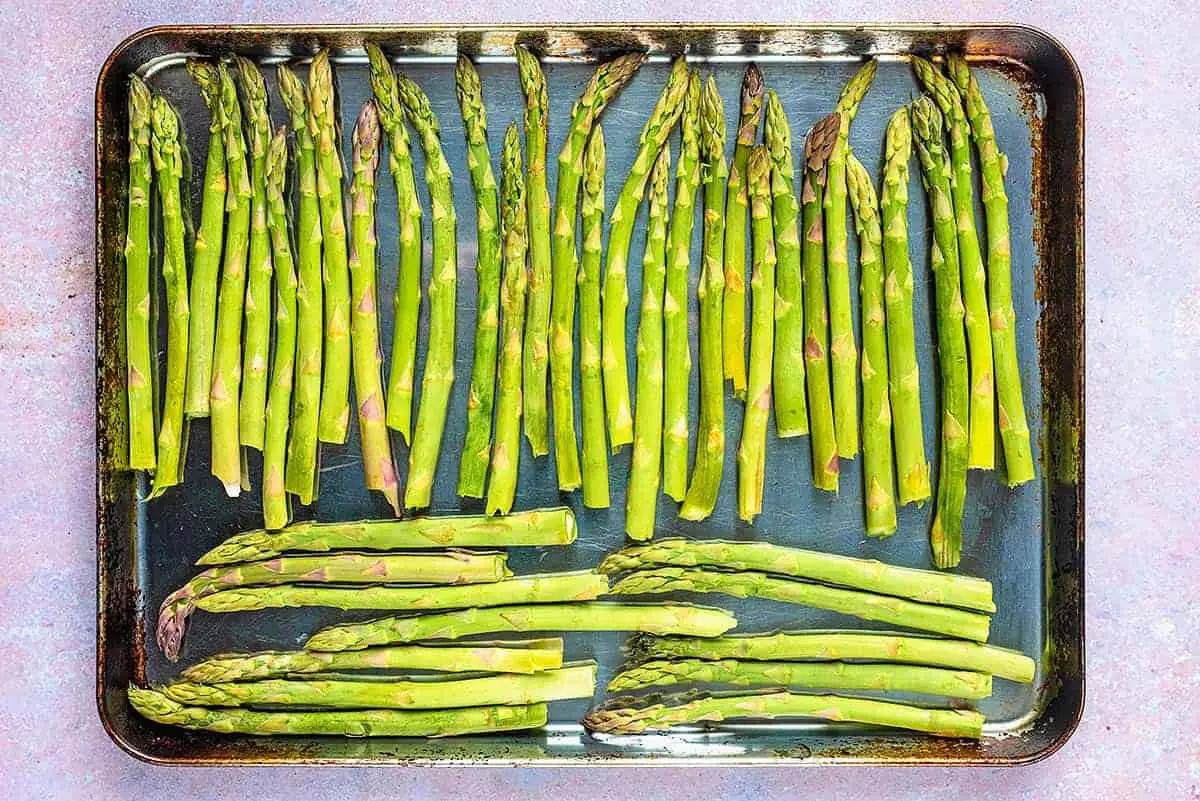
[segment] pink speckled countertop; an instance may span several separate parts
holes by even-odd
[[[1200,675],[1195,484],[1200,458],[1200,270],[1181,254],[1200,252],[1200,208],[1195,197],[1196,133],[1200,128],[1200,59],[1195,48],[1200,22],[1194,2],[978,0],[961,12],[932,1],[769,3],[737,7],[721,0],[655,3],[506,0],[418,5],[377,2],[170,3],[102,0],[85,9],[81,3],[9,1],[0,12],[0,173],[10,198],[0,209],[0,465],[7,487],[0,500],[0,534],[6,566],[0,601],[0,796],[16,799],[442,798],[456,796],[530,800],[579,798],[885,798],[1200,798]],[[114,747],[99,725],[94,700],[93,218],[92,105],[95,77],[104,57],[125,36],[148,25],[171,22],[365,22],[611,19],[735,20],[753,16],[764,21],[980,19],[1031,23],[1060,38],[1080,62],[1087,96],[1088,256],[1088,703],[1080,731],[1054,758],[1027,768],[1002,770],[744,769],[690,771],[453,769],[169,770],[141,764]]]

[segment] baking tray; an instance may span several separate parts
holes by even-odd
[[[98,564],[97,697],[101,719],[116,743],[139,758],[165,764],[793,764],[797,763],[1014,764],[1044,758],[1069,738],[1083,706],[1083,101],[1080,75],[1069,53],[1040,30],[1008,25],[639,25],[162,27],[136,33],[113,51],[100,72],[96,100],[97,182],[97,550]],[[237,52],[268,63],[309,58],[319,45],[333,48],[345,132],[369,91],[362,41],[377,40],[431,96],[454,175],[459,227],[458,373],[433,500],[433,512],[476,511],[453,494],[470,366],[474,310],[474,212],[453,85],[453,59],[461,51],[479,59],[494,154],[507,123],[520,117],[522,100],[510,48],[520,40],[546,56],[551,105],[550,153],[558,153],[569,108],[598,60],[642,48],[653,58],[606,112],[610,204],[633,157],[636,134],[662,86],[671,57],[683,52],[718,78],[733,131],[738,84],[749,59],[758,62],[789,113],[797,149],[809,125],[833,107],[839,89],[865,55],[880,57],[878,76],[853,128],[851,143],[876,176],[886,118],[919,91],[902,56],[962,49],[974,60],[1008,161],[1013,237],[1013,280],[1022,370],[1038,468],[1037,481],[1010,491],[996,474],[971,473],[962,572],[992,579],[998,604],[991,641],[1035,655],[1039,666],[1033,687],[998,681],[996,694],[979,705],[989,720],[983,741],[971,743],[826,724],[728,725],[655,736],[592,738],[577,725],[587,702],[555,703],[549,726],[538,732],[440,740],[234,737],[162,727],[134,715],[124,699],[129,681],[160,683],[177,675],[153,645],[153,619],[162,596],[191,577],[194,559],[225,536],[261,524],[257,492],[230,501],[207,472],[208,422],[193,424],[185,487],[149,504],[138,501],[138,480],[125,466],[124,350],[121,308],[127,78],[136,71],[179,107],[200,169],[208,116],[182,65],[185,55],[219,56]],[[742,406],[728,400],[725,479],[716,513],[705,523],[682,523],[667,500],[659,505],[660,535],[758,539],[926,567],[931,506],[901,509],[898,535],[881,543],[863,537],[860,462],[844,463],[840,498],[811,490],[807,439],[769,440],[765,510],[752,528],[736,520],[734,458]],[[612,509],[584,511],[578,494],[558,494],[551,460],[523,457],[516,509],[569,503],[579,515],[580,539],[570,548],[516,550],[511,561],[518,572],[589,567],[621,543],[628,449],[611,459]],[[298,646],[309,632],[350,616],[327,608],[193,618],[180,664],[223,650]],[[385,516],[385,505],[364,490],[354,426],[347,446],[324,448],[320,501],[299,515],[330,520]],[[914,163],[910,188],[917,324],[927,448],[935,463],[935,369],[926,253],[928,225]],[[716,597],[698,599],[733,608],[746,630],[847,626],[847,619],[817,610]],[[394,285],[396,226],[391,181],[380,179],[380,294],[388,298]],[[570,658],[595,657],[604,683],[620,664],[622,634],[567,635]],[[640,293],[640,239],[631,258],[630,297]],[[272,70],[266,70],[275,122],[283,122]],[[690,316],[695,326],[696,236]],[[390,315],[384,303],[384,342],[390,342]],[[192,183],[193,207],[199,208],[199,182]],[[631,337],[637,313],[634,301],[629,310]]]

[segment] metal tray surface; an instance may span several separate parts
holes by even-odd
[[[1072,733],[1083,703],[1082,86],[1070,55],[1040,31],[1011,26],[637,26],[526,27],[166,27],[139,32],[116,49],[100,73],[97,91],[98,704],[106,728],[121,746],[142,759],[171,764],[296,763],[760,763],[813,762],[994,764],[1029,762],[1053,752]],[[809,126],[832,108],[840,88],[865,55],[880,57],[879,73],[851,131],[851,145],[877,177],[887,116],[919,92],[904,55],[963,48],[972,58],[992,111],[1001,148],[1008,156],[1013,242],[1013,283],[1023,379],[1038,465],[1037,481],[1012,491],[999,473],[970,473],[962,572],[991,579],[998,604],[990,641],[1037,657],[1037,680],[1031,687],[1003,681],[978,707],[988,718],[984,740],[970,743],[819,723],[730,724],[654,736],[592,738],[577,724],[589,702],[555,702],[549,727],[538,732],[440,740],[233,737],[165,728],[140,719],[124,702],[128,682],[169,682],[182,666],[219,651],[298,647],[312,631],[337,621],[371,616],[320,608],[192,618],[179,666],[166,662],[152,640],[160,600],[195,573],[194,559],[229,534],[262,524],[257,491],[230,501],[208,473],[208,423],[192,425],[185,486],[152,503],[139,502],[133,474],[123,469],[126,447],[121,316],[127,77],[136,71],[180,108],[192,146],[192,165],[201,171],[208,115],[183,66],[184,56],[241,53],[269,63],[309,58],[319,44],[334,48],[343,132],[371,92],[361,42],[377,40],[428,93],[440,120],[460,217],[457,374],[433,499],[433,513],[482,511],[454,494],[472,353],[475,299],[474,209],[453,75],[453,56],[464,51],[480,60],[494,158],[505,126],[521,117],[523,101],[510,46],[520,40],[546,56],[551,105],[550,154],[559,152],[569,108],[599,59],[635,48],[649,49],[653,57],[602,117],[608,142],[608,200],[614,200],[635,152],[637,133],[660,90],[672,56],[683,52],[717,77],[734,131],[738,88],[747,62],[754,59],[783,100],[798,151]],[[927,568],[931,505],[901,509],[898,535],[881,542],[863,536],[860,460],[844,463],[840,498],[811,489],[808,439],[770,439],[763,513],[752,527],[736,520],[734,459],[743,406],[727,396],[727,464],[716,514],[702,524],[679,521],[668,498],[659,503],[659,535],[764,540]],[[579,493],[559,495],[551,457],[533,460],[524,441],[516,509],[568,504],[577,512],[581,536],[571,548],[514,549],[510,564],[520,573],[591,567],[621,543],[629,449],[610,459],[612,508],[584,511]],[[911,247],[915,270],[915,308],[926,444],[936,474],[936,371],[927,249],[929,224],[914,162],[910,188]],[[386,504],[364,490],[355,425],[345,447],[323,447],[320,501],[298,517],[339,520],[387,516]],[[733,609],[741,631],[866,625],[826,611],[715,596],[693,599]],[[379,185],[379,296],[389,298],[394,288],[397,229],[392,182],[381,177]],[[622,634],[569,634],[568,657],[598,659],[601,688],[620,666]],[[629,323],[631,370],[643,239],[640,229],[631,256]],[[699,236],[694,237],[689,315],[695,344]],[[271,70],[267,71],[272,117],[285,122]],[[385,345],[391,338],[390,304],[382,304]],[[428,310],[423,307],[418,352],[423,352]],[[199,214],[199,180],[192,183],[192,203]],[[252,459],[251,473],[257,485],[262,461]],[[395,440],[402,473],[408,452]],[[696,419],[696,375],[693,369],[692,420]]]

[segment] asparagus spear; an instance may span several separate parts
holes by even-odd
[[[129,130],[127,234],[124,252],[126,271],[126,298],[125,309],[128,369],[127,374],[127,391],[129,407],[129,465],[133,470],[152,470],[156,467],[155,444],[155,394],[153,384],[151,337],[150,217],[152,162],[150,149],[151,129],[151,95],[144,82],[135,75],[130,78],[128,105]]]
[[[292,676],[340,670],[376,670],[411,669],[446,672],[485,671],[501,673],[530,674],[557,668],[562,665],[562,638],[548,638],[536,640],[457,646],[396,646],[357,651],[325,653],[306,651],[269,651],[250,654],[226,654],[212,657],[185,669],[181,675],[187,681],[208,684]]]
[[[942,568],[955,567],[959,562],[962,544],[962,524],[966,490],[966,475],[969,462],[967,425],[969,406],[967,350],[963,326],[964,309],[960,289],[958,244],[955,234],[955,218],[951,197],[952,168],[944,146],[942,117],[935,103],[925,95],[912,104],[912,121],[916,134],[916,146],[933,221],[934,242],[931,248],[931,266],[935,279],[935,298],[942,412],[940,473],[935,515],[930,537],[934,564]]]
[[[400,515],[399,489],[386,422],[384,389],[381,380],[382,358],[377,310],[375,210],[376,204],[376,174],[379,160],[380,128],[377,108],[373,99],[368,99],[362,108],[352,135],[351,240],[348,265],[351,285],[351,334],[354,387],[366,487],[382,493],[396,515]]]
[[[930,480],[923,439],[919,368],[916,359],[913,319],[913,274],[909,255],[907,225],[909,162],[912,150],[911,129],[907,107],[900,107],[889,120],[885,140],[885,165],[881,189],[885,299],[890,393],[900,504],[905,505],[914,502],[921,504],[930,497]]]
[[[728,542],[713,540],[664,539],[642,546],[631,546],[607,555],[597,569],[603,573],[616,573],[658,564],[685,566],[707,565],[732,570],[749,570],[800,578],[902,597],[926,603],[959,607],[986,612],[996,612],[991,583],[984,579],[895,566],[876,561],[757,542]]]
[[[763,76],[756,64],[751,63],[746,70],[741,88],[739,126],[729,175],[725,225],[724,263],[723,346],[725,378],[731,380],[735,397],[744,399],[746,390],[745,331],[745,312],[746,232],[749,203],[747,184],[748,159],[756,138],[762,111],[764,84]]]
[[[501,237],[504,248],[504,271],[500,300],[503,312],[502,349],[500,356],[498,397],[496,413],[496,437],[491,456],[492,470],[487,499],[488,514],[508,514],[512,508],[519,471],[522,403],[522,340],[525,323],[527,276],[526,267],[528,240],[525,188],[522,172],[519,132],[514,122],[507,130],[503,146],[501,178],[501,198],[502,202]]]
[[[894,533],[897,525],[894,483],[892,437],[892,416],[888,394],[889,374],[884,309],[884,280],[881,250],[882,240],[877,198],[872,178],[851,150],[846,153],[846,178],[859,241],[862,340],[863,346],[861,365],[862,385],[862,446],[864,457],[864,500],[867,535],[883,538]]]
[[[643,279],[640,316],[637,337],[637,413],[634,424],[634,440],[627,490],[625,533],[634,540],[649,540],[654,532],[662,455],[664,371],[663,358],[664,337],[662,313],[666,274],[667,198],[670,158],[670,144],[664,144],[659,150],[650,180],[649,214],[642,274]]]
[[[755,597],[805,605],[871,620],[983,642],[987,641],[989,621],[987,615],[866,592],[836,588],[794,580],[773,577],[761,572],[726,573],[690,568],[667,567],[630,573],[615,584],[608,593],[615,595],[662,593],[681,591],[694,592],[718,592],[741,598]],[[206,602],[228,593],[222,593],[199,602],[202,609]]]
[[[421,208],[417,191],[409,138],[395,74],[383,51],[373,42],[366,42],[373,90],[381,123],[389,143],[389,168],[396,191],[399,234],[398,276],[396,293],[393,299],[394,321],[390,370],[386,403],[386,421],[388,427],[397,431],[407,444],[410,440],[413,393],[415,380],[415,350],[421,294],[420,286],[422,257]]]
[[[593,709],[581,722],[591,732],[634,734],[650,730],[664,730],[679,725],[716,722],[732,719],[772,720],[778,718],[813,718],[830,721],[859,723],[911,730],[944,737],[980,738],[982,733],[983,715],[971,710],[933,709],[871,699],[829,695],[817,695],[779,691],[760,694],[714,695],[683,702],[660,703],[634,707],[616,707]]]
[[[219,80],[216,67],[208,62],[189,59],[186,64],[187,71],[199,88],[211,116],[203,190],[200,227],[196,233],[192,258],[190,289],[189,347],[185,389],[184,413],[187,418],[208,417],[216,316],[216,300],[224,225],[224,210],[226,191],[225,155],[221,117]]]
[[[423,680],[285,679],[273,679],[245,682],[223,682],[215,685],[180,682],[162,687],[162,693],[179,703],[214,707],[239,707],[260,704],[349,709],[445,709],[497,705],[523,705],[575,698],[591,698],[595,690],[596,667],[593,662],[525,675],[507,674],[455,679]]]
[[[457,492],[464,497],[483,498],[488,465],[491,458],[492,419],[496,380],[501,270],[501,244],[498,194],[487,139],[487,120],[479,74],[466,55],[459,55],[456,69],[456,91],[462,114],[467,145],[467,159],[476,201],[477,253],[477,309],[472,373],[467,406],[467,424],[460,465]]]
[[[252,191],[236,86],[228,65],[223,63],[218,66],[222,123],[224,127],[227,180],[226,208],[227,214],[225,243],[218,302],[210,396],[211,438],[211,473],[221,481],[228,496],[237,498],[244,482],[244,467],[239,445],[239,400],[241,381],[242,318],[246,283],[247,251],[251,220]]]
[[[198,565],[213,565],[272,558],[288,551],[325,552],[342,549],[387,550],[456,547],[498,547],[566,545],[575,541],[577,532],[575,518],[568,508],[525,511],[501,518],[474,516],[423,517],[404,520],[383,520],[329,523],[299,523],[277,531],[254,530],[234,535],[196,560]]]
[[[928,665],[982,673],[1025,683],[1033,681],[1035,666],[1033,660],[1014,651],[974,642],[886,632],[844,631],[810,631],[804,632],[715,638],[651,637],[643,635],[630,642],[630,649],[639,659],[650,659],[827,660],[863,660]]]
[[[377,645],[435,639],[454,639],[478,634],[498,632],[561,631],[640,631],[658,634],[684,634],[701,637],[715,637],[736,626],[737,620],[726,610],[682,604],[657,604],[573,603],[466,609],[447,613],[402,617],[389,617],[363,623],[337,625],[320,630],[305,643],[305,649],[316,652],[358,650]]]
[[[833,400],[838,454],[844,458],[855,458],[859,449],[859,429],[857,383],[858,379],[858,356],[854,337],[847,246],[847,188],[845,168],[849,129],[862,99],[868,91],[876,73],[877,63],[873,58],[860,68],[843,89],[836,107],[841,119],[838,135],[829,156],[824,197],[825,229]]]
[[[991,696],[993,679],[988,674],[930,667],[886,664],[860,664],[841,662],[758,662],[727,659],[716,661],[689,659],[678,661],[650,661],[625,670],[611,680],[607,688],[609,692],[692,683],[718,683],[749,687],[760,686],[842,690],[872,690],[918,693],[955,698],[978,699]]]
[[[526,154],[525,191],[527,210],[529,262],[527,317],[523,346],[523,406],[526,436],[535,457],[549,454],[549,431],[546,390],[549,353],[548,346],[552,270],[550,202],[547,184],[548,92],[545,77],[537,57],[524,46],[518,44],[515,48],[519,76],[525,98],[524,126]]]
[[[679,516],[689,520],[702,520],[711,515],[715,505],[723,468],[725,445],[722,346],[722,326],[724,283],[723,265],[725,185],[728,172],[724,152],[726,134],[723,103],[714,77],[709,75],[702,98],[700,118],[702,167],[701,173],[704,189],[704,215],[702,269],[697,289],[699,305],[700,414],[697,449],[690,485]]]
[[[1008,200],[1004,186],[1007,159],[998,149],[991,116],[977,81],[961,55],[949,56],[948,70],[962,98],[979,158],[988,247],[987,276],[988,303],[995,374],[999,429],[1005,457],[1008,485],[1014,486],[1030,481],[1034,476],[1029,434],[1023,398],[1015,334],[1015,315],[1012,303],[1011,251]]]
[[[604,175],[606,164],[606,147],[602,128],[597,122],[589,140],[584,160],[581,207],[583,231],[579,277],[580,369],[583,471],[582,478],[584,506],[591,508],[606,508],[610,505],[601,357],[602,317],[600,277],[603,247]]]
[[[942,113],[949,142],[949,157],[951,165],[950,186],[961,273],[961,289],[969,355],[970,389],[968,435],[968,467],[990,470],[994,467],[995,391],[994,387],[992,341],[989,320],[986,274],[975,224],[975,210],[969,125],[957,87],[933,63],[914,56],[912,62],[921,84],[937,103]]]
[[[297,195],[296,244],[297,281],[296,288],[296,365],[293,419],[287,448],[284,483],[287,491],[296,495],[302,504],[311,504],[316,497],[318,486],[318,423],[322,374],[323,331],[322,326],[323,299],[322,276],[322,236],[319,201],[317,191],[316,150],[314,140],[307,124],[308,91],[301,79],[285,64],[277,67],[278,84],[283,103],[289,115],[295,139],[294,157]]]
[[[296,353],[296,304],[297,280],[292,250],[288,207],[285,198],[288,156],[287,131],[281,127],[272,138],[268,153],[267,175],[268,227],[271,239],[276,293],[275,305],[276,329],[275,350],[266,413],[266,426],[263,454],[263,507],[265,528],[280,529],[289,522],[291,510],[286,491],[286,455]]]
[[[420,138],[425,155],[425,175],[431,198],[433,237],[432,261],[433,267],[428,289],[430,312],[429,337],[417,418],[409,459],[408,481],[404,503],[407,508],[421,508],[429,506],[454,375],[454,363],[457,241],[452,186],[452,174],[441,147],[438,121],[423,90],[405,75],[398,75],[397,86],[409,119]]]
[[[687,64],[681,56],[675,62],[657,102],[640,135],[638,152],[611,214],[607,259],[603,287],[603,319],[602,352],[605,399],[611,449],[615,454],[623,446],[634,442],[634,419],[632,414],[628,381],[626,347],[627,265],[638,210],[654,165],[683,109],[683,102],[689,83]]]
[[[446,710],[359,710],[312,712],[303,711],[267,712],[239,709],[215,709],[177,704],[160,691],[144,690],[130,685],[129,698],[132,707],[142,716],[159,723],[191,729],[257,735],[339,735],[355,737],[382,736],[413,736],[436,737],[537,728],[545,725],[547,718],[546,704],[523,706],[496,706]]]
[[[804,346],[805,373],[811,437],[813,480],[814,487],[837,493],[840,469],[830,384],[830,373],[827,345],[829,332],[827,302],[823,219],[822,214],[823,194],[827,176],[827,161],[836,141],[840,124],[840,114],[835,112],[816,124],[806,140],[804,154],[804,181],[801,194],[803,239],[801,247],[804,303],[803,318],[805,335]]]

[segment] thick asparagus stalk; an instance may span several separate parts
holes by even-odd
[[[829,327],[826,291],[824,232],[822,212],[823,194],[827,176],[827,161],[837,139],[841,115],[835,112],[815,125],[804,145],[804,180],[801,194],[803,239],[801,247],[804,307],[803,311],[805,372],[811,437],[813,484],[818,489],[837,492],[840,472],[830,382],[830,370],[827,346]]]
[[[951,198],[952,167],[944,146],[942,117],[935,103],[925,95],[912,104],[912,121],[916,134],[916,147],[922,170],[922,178],[932,215],[934,239],[931,249],[931,267],[934,274],[938,354],[941,373],[941,401],[942,411],[940,472],[935,515],[930,536],[934,565],[943,568],[954,567],[959,563],[962,545],[962,526],[969,458],[967,423],[970,403],[968,384],[967,348],[963,325],[964,309],[960,290],[958,242],[955,235],[955,216]]]
[[[697,290],[699,305],[700,414],[696,455],[690,485],[679,514],[683,519],[703,520],[713,513],[720,484],[724,460],[724,415],[722,343],[724,276],[723,266],[725,187],[728,171],[724,153],[726,133],[723,103],[714,77],[709,76],[704,88],[700,117],[702,166],[701,173],[704,189],[702,268]]]
[[[944,737],[980,738],[982,733],[983,715],[971,710],[933,709],[871,699],[828,695],[814,695],[780,691],[761,694],[714,695],[685,702],[634,707],[599,708],[590,712],[581,723],[592,732],[634,734],[650,730],[664,730],[679,725],[716,722],[732,719],[770,720],[780,718],[813,718],[830,721],[859,723],[911,730]]]
[[[525,323],[527,278],[526,267],[528,240],[525,188],[522,172],[519,132],[514,122],[506,133],[502,154],[501,191],[502,208],[501,237],[503,243],[504,271],[500,300],[503,313],[495,444],[491,454],[492,468],[486,507],[489,514],[508,514],[512,508],[519,471],[522,404],[522,342]]]
[[[434,639],[454,639],[479,634],[498,632],[565,631],[639,631],[657,634],[681,634],[700,637],[716,637],[737,625],[736,619],[725,610],[684,604],[657,604],[573,603],[466,609],[447,613],[402,617],[390,617],[363,623],[332,626],[318,632],[305,643],[306,650],[321,652],[359,650],[376,645]]]
[[[604,175],[606,166],[606,147],[602,128],[597,122],[589,140],[584,160],[581,206],[582,232],[582,250],[579,275],[580,364],[583,503],[588,508],[607,508],[610,504],[601,356],[602,318],[600,277],[603,252]]]
[[[664,371],[663,358],[664,337],[662,316],[666,274],[666,249],[670,147],[664,143],[658,153],[650,180],[649,213],[642,273],[643,280],[640,315],[637,336],[637,411],[634,423],[634,439],[627,490],[625,533],[634,540],[650,540],[654,532],[662,455]]]
[[[629,394],[626,347],[627,266],[638,210],[654,165],[683,109],[683,101],[689,84],[687,64],[682,57],[676,60],[655,106],[640,135],[638,152],[611,214],[607,257],[603,290],[603,335],[602,351],[605,399],[611,449],[614,453],[634,441],[634,423]]]
[[[577,533],[576,520],[568,508],[523,511],[503,518],[479,516],[422,517],[404,520],[383,520],[329,523],[301,523],[276,531],[254,530],[234,535],[196,560],[198,565],[213,565],[272,558],[286,552],[325,552],[344,549],[367,550],[389,550],[455,547],[502,547],[566,545],[575,541]]]
[[[127,234],[124,252],[126,273],[125,313],[128,369],[127,374],[127,390],[129,409],[129,465],[133,470],[153,470],[156,465],[155,442],[155,405],[151,345],[150,205],[151,201],[152,159],[150,150],[151,128],[151,95],[144,82],[135,75],[130,78],[128,105],[129,127]]]
[[[761,572],[724,573],[691,568],[666,567],[627,574],[608,591],[613,595],[643,594],[675,592],[718,592],[741,598],[755,597],[805,605],[871,620],[983,642],[987,641],[989,621],[987,615],[866,592],[829,587],[824,585],[773,577]],[[199,602],[202,609],[204,603],[227,593],[222,593]]]
[[[727,542],[712,540],[665,539],[641,546],[630,546],[610,554],[601,562],[598,571],[611,574],[661,564],[690,567],[704,565],[733,570],[748,570],[807,579],[901,597],[926,603],[959,607],[986,612],[995,612],[991,583],[984,579],[895,566],[876,561],[757,542]]]
[[[916,355],[913,315],[913,273],[909,255],[907,210],[908,200],[909,162],[912,150],[911,128],[907,108],[901,107],[890,118],[885,137],[885,163],[881,191],[885,298],[890,392],[900,504],[905,505],[914,502],[921,504],[931,495],[929,469],[925,454],[920,397],[920,378]]]
[[[747,169],[749,156],[755,142],[762,113],[764,81],[758,66],[752,63],[748,67],[741,87],[739,124],[729,177],[725,219],[726,231],[724,250],[723,352],[725,378],[732,382],[734,395],[740,399],[745,397],[747,377],[746,373],[745,310],[746,234],[749,200],[747,185]]]
[[[1004,186],[1007,159],[998,149],[991,116],[977,81],[961,55],[949,56],[948,68],[962,98],[979,157],[988,251],[986,280],[996,387],[999,431],[1004,451],[1008,485],[1014,486],[1033,480],[1034,472],[1016,345],[1015,316],[1012,300],[1011,251],[1008,199]]]
[[[415,736],[434,737],[505,731],[542,727],[548,721],[546,704],[523,706],[495,706],[445,710],[385,710],[367,709],[315,712],[266,712],[241,709],[217,709],[180,705],[159,691],[141,689],[131,686],[128,691],[131,705],[142,716],[159,723],[193,729],[256,735],[338,735],[356,737],[381,736]]]

